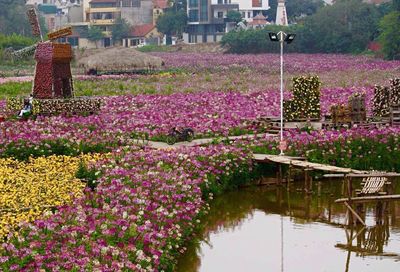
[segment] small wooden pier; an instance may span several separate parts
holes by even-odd
[[[252,159],[256,162],[261,163],[270,163],[274,164],[278,166],[277,183],[279,184],[285,182],[283,176],[282,165],[288,165],[287,177],[286,181],[289,185],[291,181],[292,175],[292,170],[295,168],[302,169],[304,172],[304,190],[309,193],[313,192],[312,191],[312,178],[310,174],[311,171],[321,171],[330,173],[339,174],[343,176],[347,174],[367,174],[369,171],[364,171],[347,168],[340,167],[317,163],[307,162],[304,158],[300,157],[293,157],[277,155],[258,154],[254,154]]]
[[[368,171],[355,170],[355,169],[339,167],[324,164],[308,162],[303,159],[299,157],[293,157],[277,155],[258,154],[254,154],[254,160],[258,162],[270,162],[274,163],[290,165],[296,167],[312,170],[317,170],[334,173],[339,173],[348,174],[346,173],[363,174],[368,173]]]
[[[363,203],[376,202],[376,216],[378,225],[382,224],[382,219],[387,207],[387,203],[391,201],[400,200],[400,194],[394,194],[394,188],[392,185],[394,179],[400,177],[400,173],[385,172],[367,171],[357,170],[349,168],[338,167],[324,164],[308,162],[300,157],[292,157],[277,155],[254,154],[253,161],[260,163],[269,163],[276,164],[279,170],[277,176],[277,184],[284,183],[283,176],[282,165],[288,165],[287,177],[288,189],[291,179],[291,172],[294,167],[299,168],[304,171],[304,189],[307,193],[311,193],[312,189],[312,178],[309,171],[320,171],[327,172],[326,177],[342,177],[347,188],[344,198],[336,199],[335,203],[342,203],[346,206],[347,210],[348,225],[356,225],[359,223],[366,227],[364,209]],[[354,179],[361,179],[362,179],[361,185],[364,187],[355,191],[353,183]]]

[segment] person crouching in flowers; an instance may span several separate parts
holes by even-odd
[[[23,108],[18,115],[18,118],[26,117],[32,114],[33,106],[32,104],[33,98],[31,95],[29,98],[25,98],[24,100],[24,104]]]

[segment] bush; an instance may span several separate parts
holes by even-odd
[[[231,53],[245,54],[246,53],[276,53],[280,52],[280,46],[278,42],[270,42],[268,32],[278,32],[282,30],[287,33],[295,33],[297,36],[296,41],[291,44],[285,47],[285,52],[297,52],[301,51],[300,42],[302,38],[302,26],[298,25],[288,27],[272,26],[268,26],[262,29],[252,29],[246,30],[232,31],[224,35],[222,39],[221,44],[228,47],[228,51]]]
[[[31,45],[35,43],[35,40],[31,38],[15,34],[14,34],[7,36],[3,34],[0,33],[0,49],[3,49],[11,47],[15,50],[18,50]]]

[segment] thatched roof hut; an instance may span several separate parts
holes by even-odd
[[[86,71],[94,70],[100,72],[128,72],[140,70],[151,70],[159,68],[164,64],[162,59],[158,57],[153,56],[140,52],[132,48],[118,47],[114,47],[101,50],[96,50],[94,53],[82,58],[78,60],[78,64],[80,67],[84,67]]]

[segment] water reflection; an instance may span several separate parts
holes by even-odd
[[[340,197],[342,192],[341,183],[333,182],[322,185],[321,197],[306,195],[295,190],[289,193],[285,188],[271,188],[263,187],[243,189],[238,192],[229,193],[215,199],[211,204],[210,214],[204,219],[206,223],[204,231],[201,235],[201,242],[189,245],[186,254],[180,259],[177,271],[318,271],[400,271],[400,225],[395,219],[400,216],[400,211],[395,203],[391,203],[382,225],[375,225],[375,219],[374,206],[366,206],[365,218],[368,228],[359,227],[345,228],[346,218],[346,208],[340,204],[335,204],[334,200]]]

